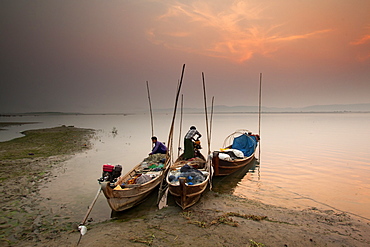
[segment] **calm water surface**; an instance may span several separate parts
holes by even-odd
[[[263,114],[261,124],[261,138],[259,162],[254,163],[250,170],[236,176],[215,179],[213,190],[223,193],[232,193],[236,195],[261,201],[266,203],[293,208],[301,208],[314,207],[340,210],[370,220],[370,155],[369,151],[370,127],[370,113],[330,113],[311,114]],[[0,121],[39,122],[35,124],[9,127],[6,131],[0,131],[0,142],[21,136],[20,132],[24,130],[67,125],[97,129],[97,134],[93,142],[93,148],[66,161],[61,168],[55,171],[55,177],[41,189],[41,195],[47,199],[43,203],[57,214],[68,215],[78,221],[82,220],[87,209],[99,188],[97,181],[101,174],[101,168],[104,163],[121,164],[126,172],[143,159],[151,151],[151,129],[149,115],[100,115],[68,116],[45,116],[0,118]],[[258,133],[258,114],[214,114],[213,119],[211,142],[211,150],[218,150],[223,144],[225,137],[237,129],[247,129]],[[183,118],[182,133],[179,133],[179,117],[177,117],[174,136],[175,150],[179,141],[191,125],[195,125],[202,134],[203,154],[208,152],[204,114],[185,114]],[[154,114],[154,132],[160,141],[167,141],[172,114]],[[104,196],[101,194],[91,214],[95,221],[110,219],[111,213]],[[117,136],[112,134],[113,127],[118,130]]]

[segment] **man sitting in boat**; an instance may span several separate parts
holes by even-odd
[[[183,157],[185,160],[190,159],[195,157],[194,146],[194,142],[199,140],[199,139],[202,135],[198,132],[195,126],[191,126],[190,129],[185,136],[184,141],[184,152]],[[197,136],[197,139],[195,139],[195,136]]]
[[[149,152],[149,155],[161,153],[159,154],[166,154],[167,152],[167,148],[163,143],[158,141],[157,138],[158,137],[153,136],[152,138],[151,136],[152,142],[154,145],[153,149],[152,150],[150,154]]]

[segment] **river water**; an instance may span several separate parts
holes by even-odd
[[[229,193],[279,206],[302,209],[309,207],[338,210],[370,220],[370,144],[370,113],[297,113],[277,114],[262,114],[260,151],[256,151],[258,160],[250,170],[241,175],[215,179],[213,190],[222,193]],[[92,149],[76,155],[64,163],[62,167],[56,170],[54,178],[43,186],[40,193],[45,199],[43,203],[54,213],[66,216],[81,221],[99,188],[97,180],[101,175],[102,165],[107,163],[114,164],[121,164],[125,173],[147,156],[151,149],[151,127],[149,115],[140,114],[136,115],[68,115],[44,116],[1,117],[0,122],[38,122],[33,124],[9,127],[4,131],[0,131],[0,142],[22,136],[20,132],[24,130],[66,125],[97,130]],[[211,143],[210,150],[218,150],[223,144],[225,137],[238,129],[247,129],[257,134],[258,130],[258,114],[214,114],[211,129]],[[181,134],[180,130],[179,115],[176,119],[174,135],[174,158],[176,158],[179,139],[182,146],[182,137],[192,124],[202,133],[203,154],[207,154],[208,150],[205,118],[203,114],[184,114]],[[167,142],[170,127],[172,120],[172,114],[154,114],[154,133],[160,141]],[[96,222],[111,218],[111,211],[102,193],[90,215]],[[117,134],[112,133],[113,128],[117,129]],[[150,200],[156,199],[154,194]]]

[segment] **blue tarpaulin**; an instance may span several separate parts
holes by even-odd
[[[232,146],[233,149],[237,149],[243,152],[244,156],[247,157],[253,154],[257,146],[257,141],[255,136],[251,136],[243,134],[242,135],[235,138],[234,139]]]

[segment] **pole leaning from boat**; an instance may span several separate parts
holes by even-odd
[[[258,125],[259,130],[258,131],[260,137],[261,137],[261,124],[261,98],[262,92],[261,94],[262,88],[262,73],[260,73],[259,97],[259,114],[258,112],[259,117],[258,121],[259,121]],[[258,154],[258,180],[260,180],[260,168],[261,162],[260,164],[261,156],[261,138],[260,139],[259,137],[259,142],[258,149],[259,153]]]
[[[207,138],[208,150],[207,154],[209,155],[210,151],[210,137],[209,128],[208,117],[207,108],[206,97],[206,93],[205,82],[204,73],[202,72],[203,89],[204,101],[205,114],[206,126]]]
[[[182,125],[183,109],[183,93],[181,96],[180,116],[179,131],[178,149],[177,157],[181,156],[180,155],[181,148],[182,132]]]
[[[212,98],[211,111],[211,113],[209,125],[209,134],[210,138],[209,139],[211,143],[212,131],[213,120],[214,104],[214,95]]]
[[[168,146],[169,148],[172,147],[173,136],[174,126],[175,119],[176,115],[177,106],[182,84],[183,83],[183,79],[185,68],[185,64],[183,64],[181,76],[180,81],[178,84],[176,96],[175,101],[174,109],[173,114],[172,121],[168,137]],[[160,201],[164,200],[161,195],[163,191],[162,190],[163,183],[164,179],[161,182],[159,192],[158,191],[157,205],[158,205]],[[169,159],[170,157],[169,150],[168,150],[166,155],[166,159]],[[163,197],[167,195],[167,193],[164,193]],[[163,176],[166,177],[166,174]],[[167,187],[166,190],[168,189]]]
[[[205,116],[206,121],[207,137],[208,150],[207,154],[206,165],[208,171],[210,175],[208,176],[210,177],[209,182],[210,186],[210,190],[212,190],[212,184],[213,168],[211,163],[211,159],[212,160],[210,155],[211,149],[210,145],[211,141],[211,137],[210,128],[211,124],[208,120],[207,104],[206,95],[206,90],[204,74],[202,71],[203,90],[204,98]],[[212,99],[212,109],[211,111],[213,115],[213,106],[214,96]],[[212,120],[212,115],[211,118]]]
[[[174,128],[174,122],[175,120],[177,107],[179,95],[181,90],[182,82],[183,84],[183,79],[185,68],[185,64],[183,64],[183,66],[181,76],[180,82],[179,82],[176,96],[175,100],[175,104],[174,108],[172,121],[170,129],[168,142],[172,144],[172,139]]]
[[[258,122],[259,121],[258,125],[259,130],[258,131],[260,137],[261,135],[261,126],[260,128],[261,124],[261,99],[262,83],[262,73],[260,73],[259,94],[259,118]],[[259,154],[258,158],[260,159],[260,157],[261,143],[259,146]]]
[[[151,134],[153,134],[150,136],[154,136],[153,118],[152,109],[151,100],[150,96],[149,85],[148,81],[146,81],[147,90],[149,105],[150,112],[151,122],[151,132],[152,130]]]
[[[88,210],[84,218],[78,227],[79,232],[80,230],[80,235],[79,239],[77,243],[78,246],[80,242],[83,235],[85,235],[87,231],[87,227],[84,225],[86,222],[88,217],[92,210],[94,205],[97,200],[99,195],[100,195],[101,189],[101,187],[99,187],[99,188],[96,195],[94,199],[90,205]]]

